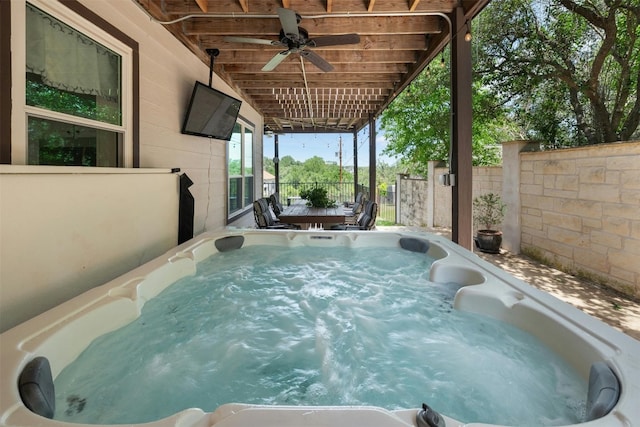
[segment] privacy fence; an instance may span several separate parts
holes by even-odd
[[[515,253],[523,252],[563,269],[604,283],[635,298],[640,298],[640,141],[617,143],[552,151],[532,151],[531,145],[524,141],[503,143],[503,167],[475,167],[473,173],[473,197],[489,192],[499,193],[507,205],[507,212],[501,228],[504,234],[503,247]],[[448,171],[436,162],[430,162],[428,177],[399,176],[397,181],[398,201],[397,212],[398,222],[406,225],[451,227],[451,187],[438,185],[438,176]]]

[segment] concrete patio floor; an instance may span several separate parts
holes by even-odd
[[[590,315],[597,318],[615,328],[640,341],[640,303],[624,296],[616,291],[571,275],[533,260],[524,255],[516,255],[503,250],[498,254],[488,254],[480,252],[476,252],[479,256],[531,285],[548,293],[576,307]],[[425,229],[414,227],[392,226],[377,226],[376,230],[385,231],[401,230],[430,232],[450,238],[450,229]]]

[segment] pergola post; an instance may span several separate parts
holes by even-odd
[[[279,194],[280,192],[280,187],[279,164],[279,143],[278,134],[274,134],[274,159],[275,181],[275,192]]]
[[[354,200],[355,202],[355,197],[357,194],[359,190],[358,185],[358,150],[357,146],[358,140],[357,133],[358,132],[354,131],[353,136],[353,148],[354,170]]]
[[[376,187],[377,189],[376,177],[376,124],[374,116],[371,113],[369,116],[369,173],[370,195],[370,199],[376,201]]]
[[[453,176],[452,189],[452,240],[467,249],[472,250],[472,85],[471,43],[467,42],[462,36],[466,22],[463,8],[458,6],[452,15],[451,66],[451,84],[452,122],[450,164],[450,172]]]

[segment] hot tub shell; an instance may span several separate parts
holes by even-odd
[[[94,338],[128,324],[139,316],[144,304],[180,278],[195,274],[197,263],[219,252],[249,245],[316,246],[343,246],[354,247],[379,246],[399,247],[401,239],[415,242],[428,242],[428,255],[435,259],[430,271],[430,281],[465,285],[456,293],[454,308],[487,315],[512,324],[534,335],[559,354],[586,379],[593,363],[605,362],[619,380],[621,391],[614,408],[603,417],[581,424],[586,427],[640,426],[640,342],[563,302],[526,284],[441,236],[426,233],[230,230],[217,233],[205,233],[112,281],[84,293],[0,335],[0,426],[39,426],[43,427],[78,426],[48,419],[29,410],[22,401],[18,388],[18,379],[26,364],[40,355],[49,360],[54,378],[85,349]],[[231,427],[252,425],[269,426],[376,426],[399,427],[416,426],[416,408],[394,411],[373,407],[296,407],[248,405],[240,403],[223,405],[209,414],[195,407],[146,425],[152,427]],[[442,414],[448,427],[473,426],[490,426],[482,423],[463,423]]]

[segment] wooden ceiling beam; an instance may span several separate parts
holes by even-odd
[[[344,63],[348,64],[369,63],[376,63],[380,64],[389,63],[413,63],[418,59],[415,52],[398,50],[400,51],[324,51],[319,55],[331,64],[335,64]],[[222,51],[216,59],[216,64],[251,64],[251,63],[264,65],[274,56],[274,52],[267,52],[252,51],[246,52],[230,51]],[[280,64],[286,64],[291,62],[300,64],[300,57],[296,54],[291,54]],[[305,67],[314,65],[310,62],[305,60]],[[279,69],[277,68],[269,73],[276,73]]]
[[[330,103],[323,103],[313,100],[312,103],[313,108],[321,114],[325,114],[329,111],[347,110],[360,111],[367,111],[378,110],[383,102],[357,104],[339,103],[332,102]],[[263,112],[270,112],[290,108],[300,108],[300,106],[306,106],[307,103],[303,100],[284,102],[274,103],[262,103]]]
[[[335,120],[338,122],[347,119],[363,119],[369,116],[374,111],[358,110],[354,110],[342,111],[338,110],[331,112],[323,112],[323,115],[318,114],[313,110],[310,112],[308,108],[304,107],[299,107],[295,108],[291,108],[279,110],[270,110],[265,112],[271,116],[278,117],[284,119],[307,119],[316,118],[320,124],[322,120]],[[321,113],[319,110],[317,113]]]
[[[374,105],[378,104],[379,100],[351,99],[347,99],[343,100],[334,98],[325,98],[314,96],[312,95],[310,98],[314,104],[321,105],[346,105],[351,106]],[[266,99],[265,105],[276,104],[299,103],[307,103],[307,97],[299,95],[297,96],[291,96],[281,97],[275,100],[276,101]]]
[[[390,35],[387,34],[383,35],[360,35],[360,43],[351,45],[342,45],[332,46],[324,49],[314,48],[315,51],[326,50],[352,50],[356,49],[367,50],[423,50],[427,49],[427,35],[423,34],[410,34]],[[275,52],[285,49],[282,47],[248,43],[243,43],[229,42],[225,41],[225,36],[219,35],[205,35],[199,35],[200,42],[204,48],[217,48],[222,51],[227,50],[247,51],[254,50],[267,50]],[[276,41],[276,36],[271,35],[269,36],[259,37],[262,39]]]
[[[377,17],[373,16],[369,18],[359,18],[357,26],[354,26],[354,19],[349,17],[341,18],[323,18],[304,21],[301,25],[308,31],[311,38],[315,36],[356,33],[360,35],[387,34],[438,34],[442,31],[441,18],[434,16],[407,16]],[[240,17],[234,18],[215,18],[200,17],[190,19],[184,22],[184,32],[188,35],[227,35],[256,37],[261,35],[276,38],[281,30],[281,24],[277,18],[256,18],[244,20]]]
[[[313,103],[312,106],[313,115],[316,117],[335,117],[348,113],[353,116],[361,117],[366,116],[369,112],[377,110],[380,105],[353,105],[333,104],[329,105],[325,104],[317,104]],[[306,103],[292,104],[270,105],[265,106],[263,112],[270,115],[275,116],[281,115],[278,112],[302,109],[308,109]]]
[[[282,112],[288,112],[302,110],[304,114],[297,113],[300,115],[311,117],[323,117],[328,118],[344,116],[359,117],[365,117],[371,112],[376,110],[378,106],[374,105],[366,106],[324,105],[317,105],[313,104],[310,110],[306,103],[300,104],[291,104],[278,106],[268,107],[264,109],[264,113],[274,116],[287,116]]]
[[[320,104],[312,103],[312,106],[315,111],[317,116],[327,116],[329,112],[333,112],[335,114],[339,111],[349,111],[354,113],[375,111],[379,108],[379,104],[350,105],[342,104]],[[288,104],[264,104],[264,112],[273,115],[278,115],[273,113],[278,111],[302,108],[306,108],[306,103],[292,103]]]
[[[203,15],[205,9],[210,14],[164,26],[208,67],[210,58],[204,51],[210,47],[221,50],[214,67],[215,73],[262,116],[264,123],[288,133],[341,132],[359,130],[369,122],[369,114],[378,115],[394,98],[436,55],[448,40],[448,25],[442,16],[426,16],[423,12],[450,13],[461,6],[466,17],[471,19],[487,4],[488,0],[284,0],[280,1],[244,0],[134,0],[159,21],[167,21],[187,15]],[[301,26],[307,30],[311,39],[325,35],[356,33],[360,35],[360,43],[312,49],[334,67],[333,72],[323,73],[309,61],[304,61],[307,81],[305,86],[299,55],[291,54],[273,72],[262,72],[262,67],[283,48],[260,44],[228,43],[223,37],[229,35],[277,41],[281,28],[278,16],[278,7],[288,7],[302,16]]]
[[[319,109],[327,111],[347,110],[351,111],[368,110],[375,108],[380,104],[376,103],[358,104],[338,103],[318,103],[314,101],[311,102],[314,109]],[[298,108],[306,106],[307,102],[302,99],[294,101],[270,104],[264,104],[264,108],[266,111],[273,110],[277,110],[291,108]]]
[[[364,81],[379,82],[389,82],[400,81],[402,74],[392,74],[370,73],[357,75],[345,74],[325,73],[319,74],[307,75],[307,81],[309,85],[321,83],[328,84],[336,84],[334,82],[344,82],[345,85],[349,85],[352,82],[360,82]],[[268,76],[269,81],[274,81],[290,82],[299,79],[302,81],[301,73],[289,73],[273,72]],[[238,74],[234,80],[239,84],[243,85],[247,82],[253,81],[258,79],[265,78],[264,74]]]
[[[330,73],[335,74],[347,73],[352,74],[375,73],[407,73],[407,64],[402,63],[398,64],[394,63],[379,63],[365,62],[360,64],[337,63],[332,64],[335,69]],[[262,73],[263,64],[259,63],[240,64],[236,63],[226,63],[221,66],[222,70],[232,76],[239,74],[251,74]],[[301,73],[301,68],[299,62],[290,61],[292,62],[282,63],[276,68],[275,72],[294,73],[296,72]],[[316,67],[305,67],[305,71],[309,74],[324,73]]]
[[[195,0],[196,3],[202,12],[207,13],[208,11],[208,4],[207,0]]]
[[[341,92],[336,93],[336,87],[313,88],[314,93],[314,97],[327,97],[327,99],[340,99],[344,96],[351,98],[374,101],[378,101],[386,98],[391,92],[388,88],[363,88],[357,89],[350,93],[345,89],[337,89]],[[295,96],[300,94],[301,88],[297,88],[298,92],[294,92],[292,88],[285,88],[281,89],[271,88],[254,88],[248,91],[253,98],[260,99],[267,101],[274,101],[277,99],[281,99]],[[363,92],[360,94],[356,93],[359,90]],[[320,95],[315,93],[316,89]],[[353,88],[347,88],[350,90]]]
[[[243,87],[247,91],[258,88],[289,88],[293,87],[304,88],[304,83],[301,78],[299,78],[294,81],[288,81],[265,79],[257,81],[248,81],[243,83]],[[381,82],[365,81],[363,82],[355,82],[349,83],[350,87],[388,90],[389,84]],[[318,86],[322,86],[322,82],[317,82]]]
[[[322,0],[305,0],[295,2],[292,7],[290,0],[288,8],[292,8],[304,18],[307,15],[317,15],[327,13],[360,13],[409,12],[414,0],[386,0],[382,1],[368,0],[347,0],[331,1],[331,12],[328,11],[328,1]],[[242,4],[247,0],[216,0],[208,2],[208,12],[217,14],[238,13],[272,14],[277,16],[277,8],[282,6],[279,2],[261,1],[250,1],[250,11],[245,11]],[[197,5],[186,0],[144,0],[151,2],[162,3],[162,9],[169,15],[177,16],[189,14],[201,13],[201,9]],[[430,0],[419,2],[415,8],[416,12],[451,12],[458,3],[458,0]]]

